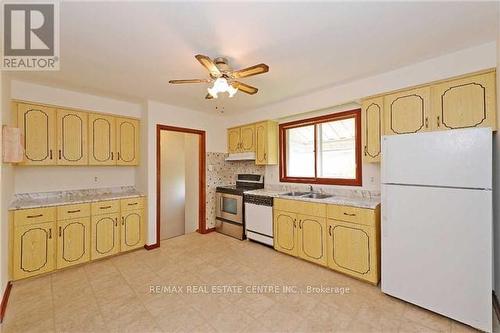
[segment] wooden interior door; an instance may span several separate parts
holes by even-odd
[[[120,227],[118,223],[118,213],[101,215],[92,217],[91,230],[92,237],[91,240],[91,258],[92,260],[108,256],[119,252],[120,246]]]
[[[97,114],[89,114],[89,165],[116,165],[115,146],[116,133],[115,130],[115,117]]]
[[[452,129],[482,127],[489,127],[496,130],[495,75],[495,71],[483,74],[446,82],[432,86],[432,93],[434,117],[436,125],[438,129]]]
[[[383,133],[383,97],[380,97],[364,101],[362,105],[362,123],[363,127],[362,131],[363,147],[363,161],[368,162],[379,162],[381,155],[381,137]]]
[[[90,240],[91,236],[90,229],[90,217],[79,218],[57,222],[57,267],[58,269],[89,261],[90,259]]]
[[[386,135],[401,134],[408,134],[421,132],[430,130],[432,125],[429,120],[430,106],[430,87],[424,87],[422,88],[414,89],[385,96],[384,101],[384,119],[385,117],[384,132]]]
[[[240,134],[241,132],[239,126],[238,128],[234,128],[228,129],[227,136],[228,134],[228,153],[231,153],[229,154],[240,152]]]
[[[298,241],[299,246],[298,253],[299,257],[318,264],[325,266],[327,265],[326,244],[326,219],[317,217],[302,215],[298,215],[298,228],[299,226]]]
[[[255,152],[255,126],[253,123],[252,125],[248,125],[241,127],[241,151],[244,152]]]
[[[328,220],[328,266],[333,269],[343,272],[356,277],[376,283],[378,279],[377,276],[377,254],[376,247],[377,242],[374,227],[335,220]]]
[[[268,150],[267,152],[268,142],[267,133],[268,129],[267,122],[262,122],[255,125],[256,151],[256,162],[255,160],[256,165],[266,165],[268,160]]]
[[[56,164],[55,148],[56,144],[56,131],[55,127],[56,117],[56,113],[55,109],[43,106],[20,103],[17,106],[17,123],[24,137],[24,161],[19,164],[30,165],[52,165]]]
[[[19,226],[15,227],[13,238],[13,266],[12,268],[14,280],[28,277],[51,271],[55,269],[54,260],[54,232],[55,222],[47,222],[45,223],[35,224]]]
[[[287,212],[280,211],[274,210],[274,246],[276,250],[295,256],[297,256],[298,252],[297,235],[297,218],[296,214]]]
[[[57,165],[84,165],[88,164],[88,144],[87,140],[88,124],[88,114],[89,113],[58,109],[57,112]]]
[[[141,247],[144,245],[144,210],[132,210],[123,212],[121,218],[121,243],[120,250],[125,251]]]
[[[139,121],[135,119],[125,118],[116,118],[116,130],[117,136],[116,140],[117,150],[117,165],[138,165],[139,159]]]

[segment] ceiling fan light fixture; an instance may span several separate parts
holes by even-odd
[[[227,92],[229,95],[229,97],[233,97],[238,90],[238,89],[228,84],[227,80],[221,77],[216,79],[212,87],[207,89],[208,93],[214,98],[218,98],[218,93]]]

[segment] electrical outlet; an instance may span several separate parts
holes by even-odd
[[[98,183],[99,180],[97,176],[95,176],[94,179],[94,183]]]

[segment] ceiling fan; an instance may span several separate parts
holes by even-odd
[[[195,57],[209,72],[210,78],[204,79],[169,80],[169,83],[174,84],[199,83],[213,83],[212,87],[207,89],[208,93],[205,97],[205,99],[210,99],[217,98],[219,92],[228,92],[229,97],[233,97],[238,90],[251,95],[258,93],[258,89],[252,86],[243,83],[236,80],[238,79],[265,73],[269,71],[269,66],[263,63],[239,70],[234,70],[230,67],[226,58],[218,57],[212,60],[212,59],[204,55],[196,55]]]

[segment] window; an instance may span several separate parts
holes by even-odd
[[[358,186],[362,185],[361,174],[360,110],[353,110],[325,116],[280,124],[280,181],[285,182],[348,185]]]

